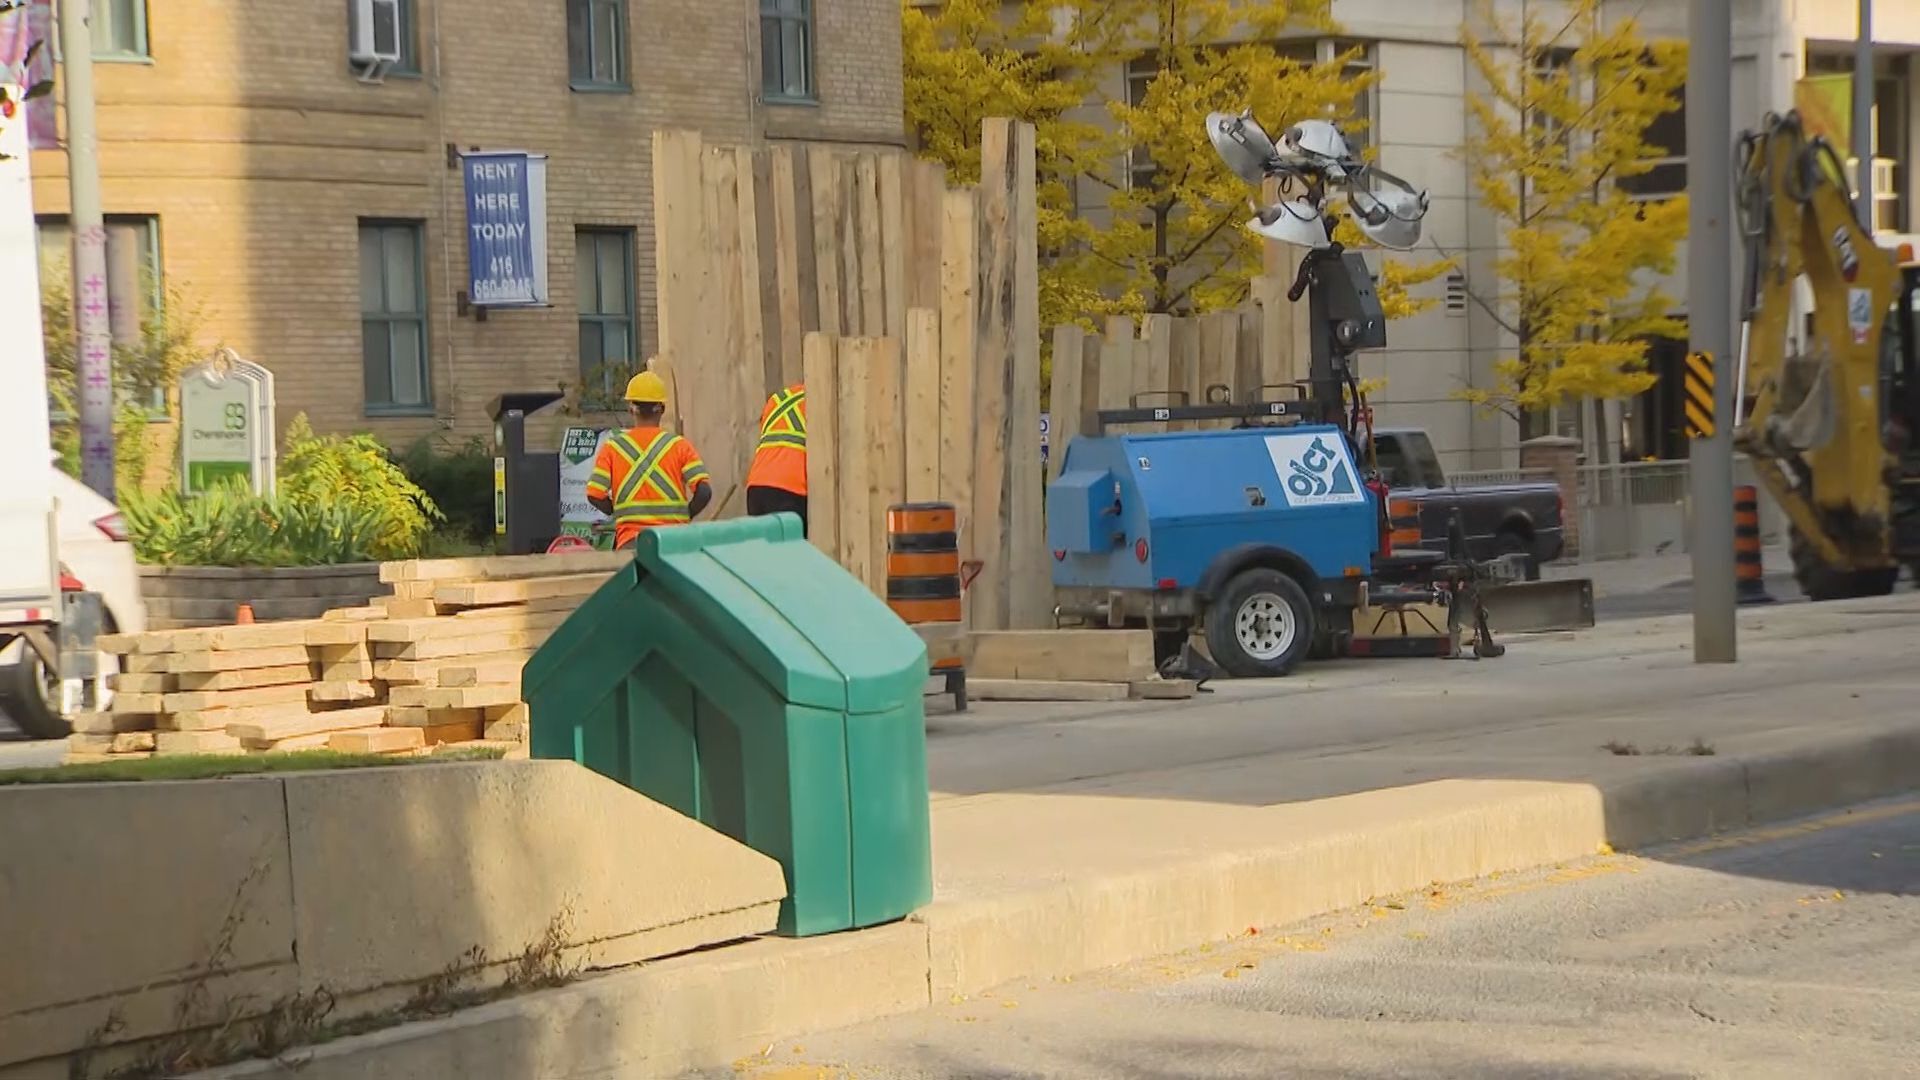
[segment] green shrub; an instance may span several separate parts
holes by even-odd
[[[278,496],[282,503],[342,508],[375,521],[371,556],[378,560],[416,557],[428,533],[444,517],[432,498],[411,480],[389,457],[385,446],[370,434],[317,436],[302,413],[289,425],[279,469]]]
[[[240,481],[230,481],[190,497],[170,488],[154,495],[124,494],[120,506],[140,561],[156,565],[278,567],[332,565],[376,560],[383,523],[376,513],[339,503],[298,502],[282,497],[261,497]]]
[[[420,438],[394,459],[410,481],[424,491],[446,516],[442,532],[455,541],[481,545],[491,540],[494,527],[493,484],[493,456],[486,440],[477,436],[459,442],[443,435]],[[442,541],[439,546],[457,550],[461,545]]]

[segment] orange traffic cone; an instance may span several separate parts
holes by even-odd
[[[255,623],[254,610],[249,602],[240,602],[236,610],[235,621],[236,625],[249,625]]]

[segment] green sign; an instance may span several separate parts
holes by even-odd
[[[183,374],[180,385],[182,478],[188,493],[203,491],[213,484],[233,479],[244,480],[255,492],[270,493],[274,483],[276,437],[273,406],[273,376],[264,368],[223,349],[213,360],[194,366]]]

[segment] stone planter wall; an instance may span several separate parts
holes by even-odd
[[[390,594],[391,588],[379,582],[379,563],[360,563],[336,566],[288,568],[141,567],[141,586],[147,607],[149,628],[155,630],[231,624],[240,603],[251,603],[256,621],[315,618],[331,609],[366,605],[372,597]]]

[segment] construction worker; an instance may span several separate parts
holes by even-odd
[[[607,439],[600,449],[587,488],[587,502],[614,519],[616,549],[628,547],[643,529],[687,523],[710,503],[712,494],[707,468],[689,441],[660,427],[666,405],[666,386],[658,375],[644,370],[629,381],[625,395],[634,426]]]
[[[801,519],[804,534],[807,524],[808,495],[805,391],[803,385],[794,385],[775,392],[767,401],[762,412],[759,439],[746,481],[747,514],[756,516],[785,512],[794,513]]]

